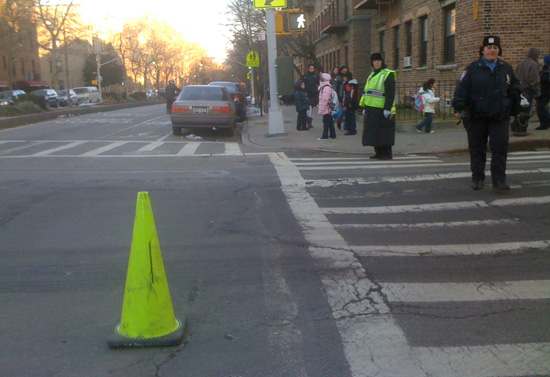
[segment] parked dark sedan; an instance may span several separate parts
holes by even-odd
[[[182,128],[193,128],[217,130],[222,129],[227,130],[232,136],[236,121],[236,109],[235,104],[227,90],[221,86],[191,85],[183,88],[172,106],[171,115],[171,122],[174,135],[181,135]]]
[[[220,81],[216,81],[208,84],[209,85],[216,85],[225,87],[228,91],[235,102],[237,115],[240,121],[245,121],[247,113],[246,112],[246,105],[247,103],[246,94],[243,90],[241,84],[237,82]]]
[[[53,89],[40,89],[32,92],[31,93],[32,95],[42,97],[45,99],[47,106],[52,107],[59,107],[59,101],[57,92]]]
[[[9,91],[4,91],[0,92],[0,105],[12,105],[19,101],[20,99],[26,95],[26,93],[22,90],[7,90]]]

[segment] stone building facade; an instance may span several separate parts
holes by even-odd
[[[432,77],[441,82],[447,81],[449,85],[443,94],[450,98],[451,89],[465,67],[478,58],[483,37],[489,35],[501,36],[503,53],[502,58],[514,67],[526,57],[529,48],[536,47],[541,50],[541,62],[544,55],[550,54],[550,0],[333,0],[307,1],[297,2],[307,12],[309,20],[308,31],[312,34],[316,53],[324,71],[330,72],[333,66],[347,64],[362,86],[371,70],[369,57],[372,52],[382,52],[389,68],[397,71],[398,82],[404,85],[408,83],[417,90],[421,83]]]

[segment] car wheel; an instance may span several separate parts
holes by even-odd
[[[179,127],[177,127],[173,126],[172,129],[173,131],[173,135],[178,136],[180,136],[182,133],[182,129]]]

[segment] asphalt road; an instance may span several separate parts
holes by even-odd
[[[405,157],[388,163],[365,161],[365,157],[306,152],[272,153],[263,149],[242,148],[237,138],[227,139],[204,133],[202,139],[173,136],[163,104],[141,108],[60,119],[0,132],[0,337],[0,375],[51,376],[395,376],[550,376],[550,267],[548,151],[513,154],[509,160],[509,181],[513,190],[503,196],[488,188],[479,192],[470,191],[467,157]],[[149,191],[176,317],[188,323],[186,344],[178,347],[137,349],[108,349],[106,340],[120,319],[137,192]]]

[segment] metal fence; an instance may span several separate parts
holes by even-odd
[[[419,90],[422,85],[422,82],[400,82],[397,79],[396,88],[396,96],[397,118],[400,120],[419,120],[424,116],[416,110],[414,106],[414,96]],[[456,80],[437,80],[435,92],[436,97],[440,97],[440,101],[435,107],[436,114],[434,115],[441,120],[448,120],[454,117],[454,111],[451,105],[451,102],[456,85]]]

